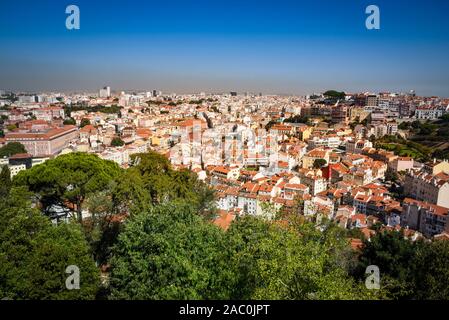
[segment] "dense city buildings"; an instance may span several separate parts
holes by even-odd
[[[418,158],[383,149],[381,141],[402,138],[410,134],[397,121],[401,115],[401,123],[415,123],[439,118],[448,112],[449,99],[420,97],[415,95],[390,93],[360,93],[342,94],[330,91],[331,96],[319,95],[312,97],[267,95],[235,92],[216,94],[167,95],[157,90],[134,93],[121,92],[114,96],[110,87],[103,87],[98,94],[82,94],[44,93],[31,95],[23,94],[15,101],[5,101],[2,109],[4,137],[0,141],[3,146],[13,142],[22,143],[27,153],[4,158],[2,163],[9,166],[12,176],[50,158],[72,152],[94,153],[103,159],[114,161],[123,168],[129,168],[132,155],[153,150],[167,157],[175,168],[188,168],[215,190],[216,206],[222,211],[216,225],[229,225],[235,215],[253,215],[273,219],[273,211],[330,219],[349,229],[358,228],[370,235],[374,232],[367,223],[372,218],[388,227],[402,226],[430,238],[446,230],[445,209],[449,207],[449,166],[445,160],[421,163]],[[438,212],[437,227],[428,226],[422,221],[430,221],[432,212]],[[393,183],[403,185],[401,194],[390,192]],[[412,213],[410,207],[418,204],[420,214]],[[271,213],[267,213],[267,206],[272,207]]]
[[[419,171],[413,170],[408,170],[404,182],[404,193],[409,196],[413,197],[415,199],[424,201],[433,204],[449,208],[449,162],[444,161],[433,167],[432,172],[428,172],[424,170]]]

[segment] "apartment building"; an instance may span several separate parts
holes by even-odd
[[[71,141],[77,139],[79,135],[77,127],[69,125],[58,128],[52,128],[42,131],[34,132],[36,131],[14,132],[6,133],[5,138],[7,142],[19,142],[26,148],[27,152],[34,156],[51,155],[55,155],[68,146]]]
[[[331,120],[333,124],[339,123],[348,124],[349,120],[349,116],[350,114],[348,105],[344,105],[340,104],[340,105],[333,106],[331,112]]]
[[[442,233],[449,231],[449,225],[448,220],[449,208],[443,207],[414,199],[406,198],[403,204],[403,210],[401,216],[401,226],[407,228],[419,231],[425,236],[429,238]]]
[[[415,118],[420,119],[427,119],[432,120],[437,119],[443,115],[443,110],[433,107],[420,107],[415,110]]]
[[[332,150],[328,150],[321,148],[317,148],[310,151],[302,157],[302,167],[305,168],[312,168],[315,160],[320,159],[324,159],[328,163],[329,163],[329,159],[331,151]]]
[[[347,141],[346,142],[346,152],[349,153],[354,153],[361,154],[363,149],[366,148],[372,148],[373,146],[372,142],[369,142],[371,141],[365,139],[361,139],[355,140],[356,139],[352,139]]]
[[[413,169],[414,163],[414,162],[413,158],[409,157],[399,157],[395,159],[388,163],[388,169],[391,171],[395,172],[406,171],[412,169]]]
[[[417,200],[428,202],[437,205],[449,208],[449,174],[444,172],[440,172],[434,175],[423,171],[419,172],[415,171],[410,171],[405,175],[404,188],[404,194]]]
[[[327,181],[324,177],[313,174],[306,174],[305,176],[301,177],[301,182],[309,188],[309,191],[311,195],[315,195],[327,189]]]
[[[342,138],[339,137],[335,134],[327,134],[329,135],[321,136],[316,136],[310,137],[308,141],[307,140],[309,150],[322,147],[325,148],[337,148],[341,145],[343,144]]]

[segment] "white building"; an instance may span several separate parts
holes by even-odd
[[[368,140],[362,139],[355,140],[351,139],[346,142],[346,152],[349,153],[354,153],[361,154],[363,149],[367,147],[373,147],[373,143]]]
[[[99,97],[102,98],[109,98],[111,95],[111,91],[109,86],[108,86],[106,87],[105,87],[99,90]]]
[[[21,171],[26,170],[26,166],[25,164],[22,164],[18,165],[9,165],[9,167],[11,179]]]
[[[425,172],[420,172],[418,173],[411,171],[406,174],[404,184],[404,192],[406,195],[418,200],[444,207],[449,208],[449,174],[442,172],[436,174],[432,174]]]
[[[415,117],[418,119],[427,119],[432,120],[437,119],[443,115],[443,110],[436,108],[428,108],[420,107],[422,108],[417,108],[415,111]]]

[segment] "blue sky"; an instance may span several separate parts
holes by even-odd
[[[418,94],[449,96],[449,1],[382,1],[337,0],[305,1],[252,1],[146,1],[140,0],[118,1],[0,0],[0,88],[15,90],[94,90],[108,84],[114,89],[157,89],[167,92],[223,92],[232,90],[271,93],[303,94],[322,91],[330,88],[347,91],[407,91],[414,88]],[[69,31],[65,27],[65,7],[70,4],[78,4],[81,14],[81,29]],[[365,26],[365,8],[371,4],[379,5],[381,15],[381,30],[367,30]]]

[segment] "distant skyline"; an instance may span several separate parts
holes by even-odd
[[[106,85],[115,90],[128,89],[152,89],[177,93],[245,91],[257,93],[302,95],[333,89],[349,92],[372,91],[408,92],[412,88],[419,95],[449,97],[449,1],[384,1],[329,1],[262,1],[112,1],[50,1],[1,0],[0,6],[0,90],[47,91],[95,91]],[[81,13],[81,29],[68,31],[65,27],[65,7],[71,4],[78,5]],[[365,26],[365,8],[371,4],[378,5],[381,13],[381,30],[367,30]]]

